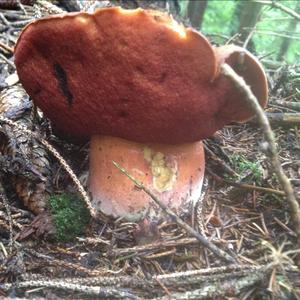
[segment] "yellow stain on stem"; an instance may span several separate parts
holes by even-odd
[[[161,152],[155,152],[149,147],[144,147],[143,151],[145,160],[149,163],[152,175],[153,181],[153,186],[157,191],[162,192],[167,191],[172,189],[174,184],[176,180],[176,167],[171,167],[167,162],[165,155]]]

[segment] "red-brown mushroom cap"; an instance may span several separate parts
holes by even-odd
[[[237,74],[241,76],[250,87],[252,91],[260,103],[262,107],[266,107],[268,96],[268,88],[267,79],[263,67],[256,57],[252,55],[249,51],[241,47],[233,45],[226,45],[224,46],[216,47],[215,50],[216,56],[218,60],[218,65],[225,63],[229,64],[234,69]],[[227,104],[223,106],[222,111],[223,118],[227,115],[232,121],[245,122],[253,116],[253,113],[251,109],[247,107],[247,104],[236,90],[231,90],[231,97],[233,100],[227,102]],[[218,75],[218,81],[224,80],[228,86],[228,79],[223,78],[224,75]]]
[[[77,139],[86,139],[95,134],[115,136],[139,142],[149,142],[173,144],[198,141],[209,136],[226,124],[234,120],[249,118],[248,108],[242,103],[241,96],[232,83],[218,74],[218,65],[222,56],[216,52],[204,36],[190,29],[185,29],[171,18],[158,12],[140,10],[124,10],[120,8],[106,8],[97,11],[93,14],[83,13],[74,13],[49,17],[34,22],[26,27],[22,33],[15,48],[15,61],[19,77],[27,92],[60,132]],[[259,99],[263,104],[265,99]],[[235,107],[231,112],[230,107]]]

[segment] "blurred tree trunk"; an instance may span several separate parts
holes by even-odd
[[[191,23],[194,28],[200,29],[203,19],[206,7],[207,7],[208,0],[199,0],[197,1],[193,0],[189,0],[187,10],[187,16]]]
[[[240,35],[239,40],[244,44],[252,30],[255,26],[259,19],[261,10],[263,5],[260,3],[258,3],[253,0],[243,1],[245,0],[240,0],[238,4],[235,12],[238,16],[239,22],[239,26],[238,31]],[[254,46],[253,43],[250,43],[248,47],[253,49]],[[248,44],[250,41],[249,39]]]
[[[283,38],[282,41],[279,52],[278,51],[277,59],[278,61],[282,60],[288,49],[292,40],[293,39],[287,38]],[[296,20],[298,19],[292,18],[287,27],[287,31],[290,32],[295,32],[298,21]],[[300,1],[296,1],[295,7],[294,10],[295,12],[300,13]]]

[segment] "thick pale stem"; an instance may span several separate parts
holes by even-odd
[[[141,219],[147,215],[152,218],[159,218],[160,210],[146,194],[134,186],[132,182],[118,171],[113,164],[114,161],[122,165],[166,204],[177,213],[182,213],[189,210],[192,206],[200,197],[203,180],[204,170],[204,154],[202,142],[178,145],[146,144],[137,143],[118,138],[105,136],[95,136],[91,138],[90,151],[90,189],[92,196],[93,205],[96,209],[109,216],[115,217],[124,217],[125,219],[133,221]]]

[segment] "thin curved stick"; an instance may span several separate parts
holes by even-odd
[[[299,248],[300,246],[300,209],[299,204],[294,193],[294,191],[289,179],[285,174],[281,165],[277,151],[275,140],[275,136],[272,130],[268,119],[264,111],[260,105],[257,99],[252,92],[250,88],[246,83],[243,78],[236,74],[236,72],[227,64],[221,64],[220,69],[221,73],[230,78],[235,85],[245,97],[245,99],[249,105],[255,113],[258,121],[263,132],[265,140],[265,153],[269,158],[275,173],[285,193],[286,198],[290,209],[290,213],[291,217],[297,237],[297,242]],[[297,265],[300,266],[300,255],[298,255],[297,260]]]
[[[170,216],[173,221],[191,235],[195,237],[201,244],[213,252],[217,256],[222,259],[230,263],[237,263],[237,260],[221,249],[216,246],[212,243],[206,238],[195,230],[180,218],[165,204],[161,201],[146,187],[140,182],[136,179],[117,163],[113,161],[114,166],[118,169],[133,182],[136,186],[142,190],[151,197],[154,202],[159,205],[162,210],[168,215]]]

